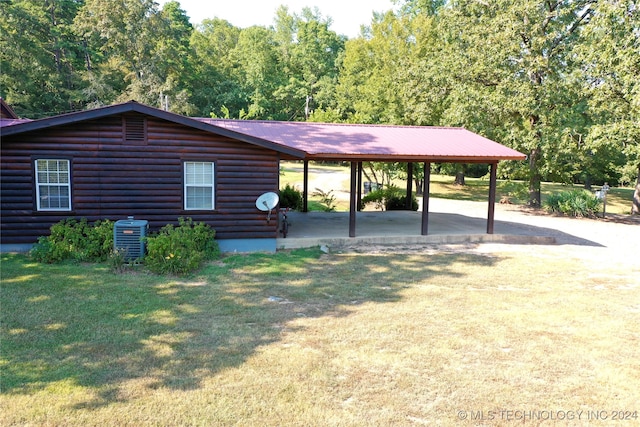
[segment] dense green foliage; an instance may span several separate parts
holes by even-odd
[[[336,198],[334,194],[333,195],[333,190],[326,191],[317,187],[312,194],[313,197],[317,198],[320,210],[326,212],[332,212],[336,210]]]
[[[363,205],[373,205],[376,209],[395,210],[407,210],[407,206],[406,191],[392,185],[391,185],[368,192],[362,199]],[[412,195],[411,205],[410,210],[417,211],[419,207],[416,197]]]
[[[289,208],[295,210],[301,210],[303,202],[302,194],[303,193],[293,187],[289,184],[286,184],[286,186],[280,190],[279,199],[280,197],[279,204],[281,208]]]
[[[123,253],[114,250],[114,223],[108,220],[97,221],[91,226],[84,217],[79,220],[69,218],[52,225],[50,236],[38,238],[38,242],[30,251],[31,258],[39,262],[52,263],[68,260],[91,262],[108,261],[113,270],[117,272],[121,271],[126,261]],[[194,223],[191,218],[179,218],[179,226],[167,225],[158,232],[146,238],[147,255],[143,258],[145,266],[152,272],[163,274],[167,273],[181,275],[189,273],[200,267],[204,261],[216,258],[220,252],[215,237],[215,231],[209,226],[203,223]]]
[[[419,207],[417,200],[414,195],[413,198],[412,196],[410,209],[407,209],[407,199],[406,195],[402,196],[396,196],[389,198],[386,202],[385,208],[387,211],[396,210],[410,210],[417,211]]]
[[[363,206],[369,205],[373,205],[375,209],[383,209],[385,205],[386,196],[386,189],[377,189],[372,191],[371,191],[366,194],[362,197],[361,202]]]
[[[147,251],[144,261],[146,267],[153,272],[161,274],[171,274],[182,275],[190,273],[202,266],[203,261],[216,258],[219,254],[218,244],[215,240],[215,231],[209,226],[203,223],[194,223],[191,218],[180,218],[178,226],[168,224],[155,234],[146,239]]]
[[[96,221],[92,226],[88,223],[86,218],[77,219],[69,218],[51,226],[50,235],[46,237],[40,237],[36,245],[31,249],[30,253],[33,259],[40,262],[51,263],[67,260],[86,261],[103,261],[107,259],[113,250],[113,222],[108,220]]]
[[[501,162],[498,175],[503,178],[527,180],[530,205],[540,206],[540,181],[585,184],[638,185],[633,210],[640,214],[640,8],[635,0],[576,0],[572,1],[512,0],[398,0],[399,11],[376,14],[358,38],[348,40],[330,29],[331,19],[306,7],[299,16],[283,6],[276,10],[272,27],[238,28],[219,18],[206,19],[194,27],[177,1],[170,1],[160,9],[153,0],[0,0],[0,94],[22,116],[34,118],[133,99],[191,116],[419,125],[461,126],[528,154],[526,162]],[[392,169],[379,169],[386,178],[395,175]],[[414,169],[414,177],[420,185],[420,168]]]
[[[543,205],[546,211],[557,213],[561,213],[569,216],[582,217],[595,217],[599,211],[602,202],[596,196],[585,190],[572,190],[550,195],[545,201]]]

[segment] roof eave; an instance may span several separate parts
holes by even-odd
[[[8,104],[5,102],[4,98],[0,97],[0,108],[4,110],[9,117],[7,118],[18,119],[19,119],[19,117],[15,112],[12,107]]]
[[[326,153],[317,153],[313,154],[308,154],[306,160],[343,161],[361,161],[388,162],[391,160],[399,162],[406,162],[417,163],[421,162],[442,163],[472,163],[487,164],[510,160],[520,161],[526,159],[526,155],[500,156],[444,156],[400,155],[392,155],[350,154]]]

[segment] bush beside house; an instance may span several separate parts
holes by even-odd
[[[114,248],[113,229],[115,224],[110,220],[97,221],[91,226],[85,218],[80,219],[70,218],[53,225],[49,236],[39,238],[37,243],[30,252],[31,257],[38,262],[53,263],[68,260],[87,262],[102,262],[108,260],[113,270],[119,273],[126,262],[124,255]],[[195,224],[191,218],[179,218],[178,226],[168,224],[158,232],[146,238],[147,253],[144,259],[144,265],[153,273],[184,275],[192,272],[201,267],[204,261],[217,258],[220,253],[215,237],[215,231],[208,225],[201,222]],[[133,261],[138,264],[141,259]]]

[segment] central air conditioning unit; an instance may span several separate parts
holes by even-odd
[[[146,237],[148,229],[148,220],[143,220],[126,219],[128,220],[119,220],[114,223],[114,249],[117,251],[122,251],[126,260],[133,260],[143,258],[145,253],[145,243],[144,238]]]

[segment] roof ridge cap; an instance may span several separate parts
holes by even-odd
[[[259,123],[277,124],[312,125],[335,126],[364,127],[376,127],[399,128],[425,128],[449,130],[468,130],[464,127],[460,126],[424,125],[401,125],[393,124],[353,123],[317,122],[295,121],[269,120],[262,119],[258,120],[239,119],[231,118],[218,118],[196,117],[191,117],[196,120],[205,120],[227,122],[236,122]]]

